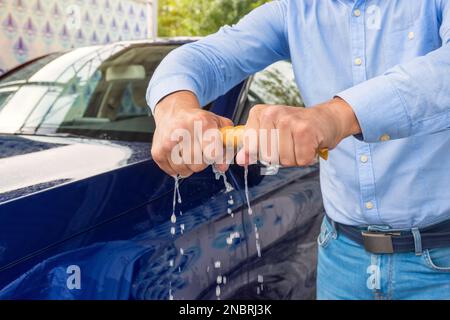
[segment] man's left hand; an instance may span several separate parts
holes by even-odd
[[[279,164],[285,167],[305,166],[313,164],[317,158],[318,150],[326,148],[331,149],[335,148],[344,138],[361,132],[360,126],[351,106],[342,99],[334,98],[328,102],[309,108],[304,108],[275,105],[257,105],[251,109],[248,121],[245,128],[243,146],[236,158],[237,163],[241,165],[248,165],[260,160],[270,163],[274,162],[272,150],[268,147],[276,146],[279,157]],[[278,129],[278,141],[271,141],[269,133],[266,147],[268,152],[261,152],[260,137],[261,129],[266,129],[268,133],[272,129]],[[248,138],[256,132],[258,139]]]

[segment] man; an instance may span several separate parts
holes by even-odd
[[[246,129],[279,129],[279,155],[282,166],[304,166],[313,162],[320,148],[331,149],[329,160],[321,162],[321,184],[327,217],[324,221],[319,239],[317,294],[319,299],[450,299],[450,1],[446,0],[283,0],[269,3],[256,9],[234,26],[222,28],[219,32],[196,43],[185,46],[171,53],[159,67],[149,86],[148,102],[153,111],[157,126],[152,147],[153,158],[168,174],[188,176],[205,168],[208,164],[174,163],[169,155],[175,143],[170,138],[173,131],[181,127],[192,131],[194,121],[202,121],[204,129],[231,125],[229,121],[199,108],[224,93],[248,76],[279,60],[291,59],[298,84],[308,109],[285,106],[256,106],[251,111]],[[237,156],[237,163],[247,165],[253,155],[258,153],[257,147],[247,142]]]

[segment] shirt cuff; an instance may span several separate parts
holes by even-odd
[[[198,98],[200,91],[194,80],[189,77],[182,75],[175,75],[166,78],[155,83],[150,82],[147,92],[146,97],[147,103],[153,114],[157,104],[165,97],[170,94],[179,91],[192,91]]]
[[[363,134],[354,137],[369,143],[384,141],[395,139],[401,139],[410,135],[412,125],[403,101],[388,78],[384,76],[380,76],[359,84],[336,95],[346,101],[353,109],[358,120]]]

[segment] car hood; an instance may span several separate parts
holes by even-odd
[[[129,164],[148,159],[149,155],[149,143],[128,143],[76,138],[0,135],[0,203],[12,199],[68,182],[82,179],[122,167]]]

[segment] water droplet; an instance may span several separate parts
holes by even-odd
[[[222,281],[224,285],[227,283],[227,279],[224,275]]]
[[[172,286],[170,281],[169,284],[169,300],[173,300],[174,298],[172,292]]]
[[[185,229],[185,224],[181,224],[180,227],[181,233],[184,233]]]
[[[173,195],[173,211],[171,212],[175,213],[176,207],[177,199],[179,184],[179,176],[175,176],[177,177],[174,177],[175,183]]]
[[[178,199],[178,204],[181,204],[182,202],[181,194],[180,192],[179,185],[179,181],[177,178],[177,188],[176,188]]]
[[[217,261],[214,263],[214,267],[217,269],[221,268],[221,261]]]
[[[244,173],[245,189],[245,195],[248,209],[248,213],[251,214],[252,212],[251,206],[249,193],[248,180],[248,166],[246,166],[245,169]]]
[[[234,205],[234,200],[233,199],[229,199],[228,202],[229,205]]]
[[[258,283],[263,283],[264,281],[263,275],[258,275],[257,278]]]
[[[221,289],[219,285],[217,285],[216,288],[216,296],[219,297],[220,297],[221,291]]]
[[[226,173],[222,172],[220,172],[213,164],[212,169],[215,175],[215,179],[218,180],[222,177],[224,182],[225,189],[226,191],[224,192],[228,193],[234,190],[234,189],[230,183],[228,181],[226,175]]]
[[[261,249],[260,244],[258,241],[256,244],[257,254],[260,259],[261,257]]]
[[[229,237],[227,237],[226,242],[228,245],[232,245],[233,243],[233,238]]]
[[[169,266],[172,267],[174,266],[174,261],[172,258],[169,262]]]
[[[176,223],[177,219],[175,213],[173,213],[171,217],[171,221],[174,225]]]
[[[170,232],[173,236],[174,235],[176,234],[176,230],[175,227],[171,227]]]
[[[223,279],[221,275],[220,274],[217,278],[217,281],[216,281],[218,285],[222,284]]]
[[[182,248],[180,248],[180,254],[183,255],[184,255],[184,249]]]
[[[260,289],[258,286],[256,289],[257,295],[260,295]]]
[[[232,214],[233,212],[231,208],[228,208],[227,211],[228,214]]]

